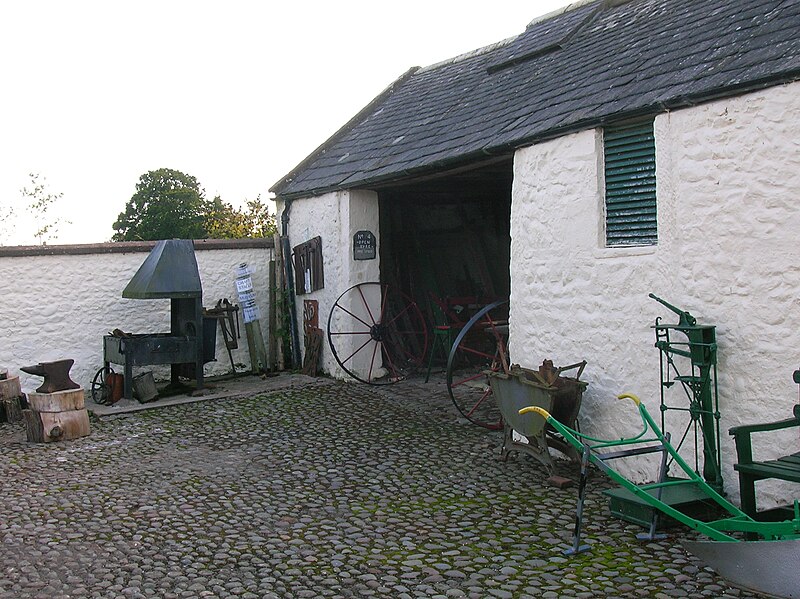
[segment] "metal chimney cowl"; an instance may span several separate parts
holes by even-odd
[[[139,299],[182,298],[202,298],[202,286],[192,240],[171,239],[158,241],[148,256],[122,292],[122,298]]]

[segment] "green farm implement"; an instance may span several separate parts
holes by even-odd
[[[542,407],[530,406],[519,409],[519,414],[545,421],[581,454],[581,471],[573,543],[564,553],[572,554],[587,550],[588,546],[580,544],[583,510],[589,463],[593,464],[613,480],[653,508],[653,514],[662,513],[707,537],[710,541],[685,541],[684,546],[730,581],[739,586],[781,597],[800,597],[800,508],[795,500],[793,518],[778,522],[764,522],[756,520],[728,501],[681,457],[638,398],[628,393],[618,397],[634,400],[643,424],[642,431],[633,437],[610,440],[594,438],[562,424]],[[702,521],[663,501],[662,492],[675,486],[690,486],[706,497],[724,516],[718,520]],[[615,470],[610,464],[615,459],[655,452],[662,452],[662,468],[657,482],[644,485],[635,484]],[[663,465],[667,457],[682,470],[686,478],[666,478]],[[649,534],[644,538],[654,538],[655,516]]]

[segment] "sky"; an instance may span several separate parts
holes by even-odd
[[[46,193],[56,197],[43,222],[61,219],[57,237],[47,240],[48,244],[104,242],[112,238],[114,222],[132,195],[141,174],[168,167],[195,176],[209,199],[217,196],[239,208],[248,199],[269,199],[268,189],[409,68],[429,65],[521,33],[532,19],[567,5],[569,0],[422,0],[384,1],[164,0],[27,0],[0,3],[0,46],[2,85],[0,96],[0,245],[36,244],[37,222],[20,190],[31,187],[31,173],[38,174]]]

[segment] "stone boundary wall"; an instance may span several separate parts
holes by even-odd
[[[133,333],[165,332],[169,330],[170,301],[166,299],[144,300],[122,298],[122,291],[156,242],[120,242],[79,245],[0,247],[0,365],[20,377],[24,391],[34,390],[41,379],[18,371],[20,367],[45,361],[67,358],[76,360],[71,372],[73,380],[88,389],[94,374],[103,364],[102,336],[116,328]],[[235,282],[237,266],[244,261],[250,265],[257,303],[261,312],[263,334],[267,336],[268,292],[268,265],[273,256],[273,239],[249,239],[245,240],[195,240],[196,256],[203,286],[203,305],[209,309],[222,297],[238,304]],[[219,328],[217,332],[216,362],[206,363],[205,374],[211,376],[230,372],[230,363]],[[233,351],[234,361],[249,370],[250,362],[244,324],[240,314],[241,336],[238,349]],[[143,367],[139,370],[155,370],[157,378],[163,378],[169,367]]]

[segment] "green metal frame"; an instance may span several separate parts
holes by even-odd
[[[665,429],[665,415],[667,411],[678,411],[687,413],[689,417],[683,434],[676,444],[678,452],[691,431],[693,433],[695,448],[695,471],[702,471],[698,459],[703,456],[702,473],[705,480],[718,491],[723,491],[720,449],[720,416],[717,383],[717,346],[714,326],[697,324],[695,319],[691,314],[672,305],[652,293],[648,295],[680,316],[678,324],[661,324],[659,317],[654,326],[656,341],[655,345],[660,355],[660,393],[661,429]],[[681,403],[677,405],[668,403],[668,391],[678,382],[684,393],[689,405]],[[676,340],[672,333],[681,333],[686,340]],[[676,362],[676,355],[681,363]]]
[[[632,395],[625,394],[618,397],[632,399],[636,404],[643,423],[643,430],[635,437],[610,440],[591,437],[564,425],[550,415],[547,411],[535,406],[523,408],[520,413],[535,412],[544,417],[562,436],[569,443],[582,453],[583,463],[592,463],[613,480],[654,508],[715,541],[736,542],[745,540],[728,533],[754,534],[765,540],[780,540],[800,538],[800,508],[795,500],[793,519],[779,522],[758,522],[728,501],[710,485],[681,457],[655,422],[639,399]],[[610,459],[643,453],[641,445],[648,444],[657,451],[663,449],[689,478],[677,480],[666,480],[650,484],[636,485],[605,463]],[[648,491],[656,490],[678,485],[694,485],[729,515],[722,519],[706,522],[698,520],[665,503]],[[573,553],[583,549],[579,541],[582,513],[582,500],[579,496],[573,549],[566,553]],[[611,452],[606,450],[620,447],[629,449],[623,451]],[[586,484],[582,475],[581,488]]]

